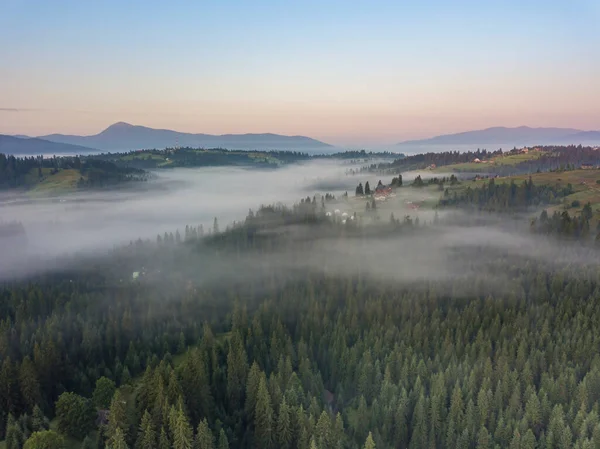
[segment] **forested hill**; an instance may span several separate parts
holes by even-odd
[[[157,169],[183,167],[230,166],[243,166],[261,168],[275,168],[287,164],[312,160],[331,159],[365,161],[373,158],[392,160],[404,157],[403,154],[384,152],[376,153],[363,150],[341,152],[324,155],[311,155],[305,152],[287,151],[240,151],[217,148],[208,149],[187,147],[187,148],[174,148],[162,150],[147,150],[133,151],[126,153],[112,153],[90,156],[91,159],[105,160],[123,167],[132,167],[146,169]]]
[[[432,152],[408,156],[391,162],[383,162],[372,168],[380,171],[384,170],[394,172],[428,169],[442,171],[491,173],[503,176],[561,169],[565,167],[577,167],[586,166],[595,167],[600,165],[600,151],[595,147],[577,145],[579,146],[545,146],[517,148],[507,151],[498,150],[490,151],[484,149],[464,152],[450,151],[436,153]]]
[[[9,189],[16,189],[34,191],[38,193],[48,193],[67,192],[76,189],[112,187],[133,181],[146,181],[149,175],[142,170],[134,168],[124,168],[107,161],[81,158],[79,156],[46,158],[40,157],[26,157],[22,158],[0,154],[0,190]]]
[[[224,149],[202,149],[181,148],[162,150],[148,150],[125,153],[114,153],[84,156],[55,156],[51,158],[37,157],[17,157],[0,153],[0,189],[15,189],[34,190],[41,193],[63,193],[83,188],[100,188],[122,186],[130,181],[145,181],[151,176],[146,170],[162,169],[225,166],[236,166],[267,169],[275,168],[294,163],[326,159],[365,163],[372,159],[386,159],[391,160],[404,156],[393,153],[377,153],[362,151],[349,151],[323,156],[312,156],[305,153],[285,151],[232,151]]]
[[[446,227],[443,219],[434,226],[383,220],[371,227],[327,213],[331,199],[304,199],[292,208],[266,207],[250,213],[244,221],[222,232],[216,219],[211,232],[196,226],[117,249],[106,259],[91,259],[21,282],[4,283],[0,291],[0,420],[7,447],[60,447],[64,438],[68,447],[151,448],[285,448],[289,449],[380,448],[592,448],[600,444],[600,361],[596,328],[600,317],[598,255],[595,248],[565,245],[545,255],[525,254],[498,243],[511,233],[495,231],[488,219],[486,233],[469,222]],[[516,238],[530,232],[516,227],[510,231]],[[552,250],[551,238],[541,246]]]

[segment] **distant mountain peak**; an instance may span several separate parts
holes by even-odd
[[[117,122],[109,126],[108,128],[121,128],[132,127],[135,125],[129,124],[130,123],[119,121],[121,122]]]
[[[109,126],[104,130],[103,130],[100,134],[113,131],[118,131],[127,130],[135,127],[134,125],[124,122],[120,121],[122,122],[117,122]]]

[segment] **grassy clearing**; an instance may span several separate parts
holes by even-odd
[[[73,169],[63,169],[54,174],[49,173],[38,182],[31,188],[30,193],[34,195],[39,195],[59,193],[64,193],[76,189],[77,183],[82,176],[79,170]]]

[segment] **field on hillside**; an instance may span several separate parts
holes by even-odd
[[[494,167],[503,166],[513,166],[526,161],[535,160],[541,157],[542,153],[537,151],[531,151],[527,153],[510,154],[497,157],[477,163],[477,162],[460,163],[437,167],[433,172],[441,173],[450,171],[461,172],[494,172]]]
[[[541,185],[548,184],[562,186],[572,185],[574,193],[564,198],[562,204],[545,208],[550,214],[556,210],[561,211],[568,210],[570,214],[579,213],[585,204],[589,201],[595,214],[594,218],[600,221],[600,170],[576,170],[557,172],[534,173],[530,175],[521,175],[494,178],[496,183],[509,183],[513,181],[516,183],[521,183],[529,179],[530,176],[534,184]],[[489,178],[475,181],[464,181],[460,184],[450,188],[450,190],[463,189],[469,186],[472,188],[480,187],[489,182]]]
[[[30,192],[33,194],[41,194],[66,192],[75,189],[77,186],[77,182],[82,176],[80,171],[75,169],[68,169],[64,170],[60,170],[56,173],[50,175],[50,172],[34,185]]]

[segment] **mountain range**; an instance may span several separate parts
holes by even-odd
[[[397,146],[444,145],[509,145],[514,146],[554,144],[600,144],[600,131],[586,131],[570,128],[533,128],[525,126],[511,128],[505,127],[492,127],[487,129],[448,134],[425,139],[400,142]]]
[[[37,137],[0,135],[0,153],[20,155],[47,154],[86,154],[110,151],[117,152],[141,149],[162,148],[179,146],[183,147],[224,148],[235,150],[293,150],[314,154],[333,153],[339,149],[331,145],[305,136],[288,136],[268,133],[262,134],[231,134],[219,135],[184,133],[165,129],[156,129],[119,122],[110,126],[98,134],[87,136],[53,134]],[[600,131],[584,131],[572,128],[534,128],[522,126],[513,128],[499,127],[436,136],[431,138],[399,142],[396,147],[426,147],[443,145],[470,146],[493,146],[500,147],[553,144],[569,144],[600,145]]]
[[[53,142],[37,138],[19,137],[0,134],[0,153],[25,156],[48,154],[52,155],[75,154],[87,154],[97,152],[97,150],[81,146]]]
[[[86,136],[54,134],[38,137],[52,142],[82,146],[104,151],[127,151],[131,150],[173,147],[177,146],[199,148],[225,148],[235,150],[295,150],[314,153],[331,151],[334,146],[305,136],[288,136],[268,133],[264,134],[232,134],[218,135],[186,133],[163,129],[156,129],[128,124],[123,122],[117,122],[96,135]]]

